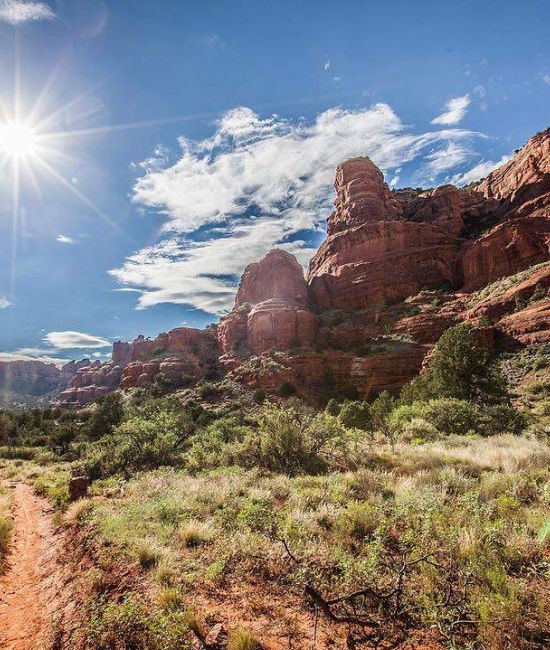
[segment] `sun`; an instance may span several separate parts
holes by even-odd
[[[39,138],[33,128],[24,122],[14,121],[10,121],[0,125],[0,153],[13,159],[22,159],[35,157],[38,152]]]

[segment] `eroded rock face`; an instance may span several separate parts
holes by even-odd
[[[381,172],[368,157],[347,161],[337,167],[335,209],[327,221],[328,237],[310,262],[307,282],[300,263],[286,251],[274,250],[244,270],[233,311],[221,320],[214,332],[181,327],[151,339],[140,336],[130,344],[117,341],[109,364],[89,363],[67,367],[66,377],[74,376],[64,396],[65,404],[80,405],[117,388],[145,387],[160,379],[175,387],[184,378],[190,383],[219,369],[252,388],[261,387],[274,393],[283,382],[291,382],[299,394],[314,401],[324,394],[354,395],[365,400],[385,389],[396,392],[419,372],[441,334],[452,325],[466,320],[474,325],[476,334],[492,349],[510,345],[535,345],[550,341],[550,263],[536,266],[550,260],[550,130],[532,138],[512,160],[473,188],[459,189],[449,185],[425,191],[408,188],[391,191]],[[499,286],[501,278],[510,278],[511,285]]]
[[[257,354],[272,349],[286,351],[295,348],[311,346],[315,341],[319,326],[317,317],[308,310],[302,309],[291,303],[270,299],[255,306],[248,315],[247,324],[247,341],[250,352]]]
[[[255,304],[272,299],[289,302],[299,305],[306,306],[308,301],[308,295],[303,268],[292,254],[280,249],[273,249],[263,259],[246,267],[240,282],[235,304],[237,308],[246,303]]]
[[[401,190],[392,193],[384,182],[381,172],[367,159],[346,162],[339,166],[335,186],[337,194],[335,212],[329,217],[327,238],[310,263],[308,281],[312,301],[320,309],[332,308],[355,309],[377,303],[401,300],[431,286],[446,285],[457,287],[482,285],[548,259],[550,248],[550,130],[530,140],[513,159],[472,190],[461,190],[449,185],[425,192]]]
[[[329,236],[363,224],[365,220],[378,221],[393,221],[399,219],[402,214],[402,205],[386,184],[382,173],[369,158],[365,157],[347,161],[337,166],[335,185],[336,195],[335,204],[336,210],[329,218],[327,225],[327,232]]]
[[[516,218],[500,224],[489,232],[478,239],[463,246],[461,250],[461,262],[464,286],[475,286],[485,284],[499,278],[514,274],[530,266],[547,260],[550,255],[550,204],[547,217],[538,216],[527,218]]]
[[[519,212],[521,216],[528,212],[530,216],[548,216],[550,185],[550,128],[531,138],[516,154],[512,159],[493,172],[475,188],[489,198],[493,198],[504,202],[504,207],[508,210],[513,210]]]
[[[312,300],[318,309],[340,308],[345,309],[357,309],[401,300],[427,287],[454,283],[456,279],[456,256],[458,248],[458,241],[432,224],[397,221],[389,222],[370,222],[327,238],[311,261],[309,269],[309,286]]]
[[[192,328],[176,328],[151,340],[139,335],[131,344],[120,342],[114,343],[112,360],[106,363],[96,361],[78,369],[67,389],[61,393],[57,405],[70,408],[78,408],[109,393],[118,388],[145,387],[157,380],[176,387],[186,385],[206,376],[211,376],[217,372],[219,351],[215,334],[209,330],[200,330]]]

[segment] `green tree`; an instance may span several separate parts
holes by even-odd
[[[440,337],[426,372],[414,380],[402,393],[402,400],[407,403],[440,397],[448,397],[480,403],[501,403],[507,401],[508,397],[505,379],[492,362],[488,348],[475,334],[469,324],[463,323],[450,328]]]

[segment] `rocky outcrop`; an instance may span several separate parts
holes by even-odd
[[[478,239],[463,246],[461,250],[461,263],[464,286],[479,286],[503,277],[514,274],[530,266],[547,260],[550,255],[550,203],[547,215],[527,218],[516,218],[498,225],[492,230]]]
[[[271,299],[275,299],[303,306],[307,305],[308,299],[307,286],[304,277],[304,270],[293,255],[281,249],[273,249],[263,259],[246,267],[237,293],[235,305],[238,307],[246,303],[255,304]]]
[[[401,300],[425,288],[444,285],[457,287],[482,285],[548,259],[550,250],[550,132],[546,131],[529,141],[512,160],[471,190],[461,190],[447,185],[428,192],[406,191],[390,192],[381,173],[369,159],[351,160],[339,166],[336,177],[336,209],[328,221],[328,237],[310,263],[308,282],[313,302],[320,309],[336,308],[351,309]]]
[[[69,408],[78,408],[105,395],[118,388],[144,387],[156,381],[168,386],[178,387],[186,385],[206,376],[215,376],[218,371],[218,359],[219,353],[215,334],[209,330],[200,330],[192,328],[177,328],[152,339],[139,335],[132,343],[116,342],[113,347],[112,360],[106,363],[94,362],[78,369],[67,389],[62,392],[57,402],[58,406]]]
[[[315,341],[319,326],[317,317],[307,309],[303,309],[291,303],[271,299],[258,304],[251,310],[247,320],[247,340],[249,351],[255,354],[261,353],[270,349],[281,350],[289,350],[297,348],[311,346]]]
[[[287,251],[276,249],[244,270],[233,310],[213,329],[177,328],[151,339],[140,336],[131,343],[115,342],[111,361],[67,367],[66,376],[74,376],[60,403],[77,407],[118,387],[184,386],[221,372],[253,388],[261,387],[274,393],[286,382],[307,399],[316,400],[335,394],[369,398],[383,390],[397,391],[420,371],[439,337],[449,327],[464,320],[474,325],[476,334],[492,350],[509,346],[534,345],[550,341],[550,206],[550,130],[533,137],[513,158],[476,186],[463,190],[450,185],[424,191],[410,188],[391,191],[379,169],[366,157],[346,161],[337,167],[335,209],[327,222],[327,238],[310,262],[307,280],[299,262]]]
[[[311,261],[309,269],[309,286],[313,302],[319,310],[334,308],[355,309],[399,301],[428,287],[452,284],[456,281],[456,255],[458,248],[457,240],[432,224],[397,221],[376,222],[368,221],[364,224],[327,238]]]
[[[517,213],[518,216],[548,216],[550,188],[550,128],[531,138],[516,154],[511,160],[493,172],[475,188],[488,198],[493,198],[501,201],[503,210]]]

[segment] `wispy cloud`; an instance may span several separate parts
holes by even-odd
[[[55,13],[49,5],[43,2],[34,2],[26,0],[0,0],[0,21],[6,22],[12,25],[18,25],[31,22],[55,19]]]
[[[412,133],[387,104],[377,104],[372,107],[354,111],[334,108],[319,114],[313,122],[292,122],[276,115],[262,118],[247,107],[232,109],[221,117],[212,136],[198,143],[180,138],[181,155],[174,164],[167,164],[165,153],[144,163],[145,174],[135,184],[134,201],[159,211],[167,218],[161,241],[130,256],[122,267],[110,272],[126,288],[139,289],[138,307],[143,308],[165,302],[187,304],[211,313],[219,313],[231,307],[238,277],[246,264],[257,259],[275,246],[285,246],[306,263],[314,249],[312,239],[320,239],[324,222],[332,207],[334,174],[337,164],[352,156],[369,155],[386,173],[414,160],[420,165],[422,180],[427,181],[440,169],[447,171],[468,159],[470,148],[467,143],[480,134],[458,129]]]
[[[59,243],[66,244],[73,244],[76,242],[73,238],[66,236],[62,234],[59,234],[56,239]]]
[[[59,367],[65,364],[69,360],[56,357],[52,357],[45,355],[44,356],[24,353],[25,349],[17,350],[4,352],[0,352],[0,362],[29,361],[38,361],[55,365]]]
[[[464,118],[471,100],[468,94],[450,99],[444,104],[444,112],[432,120],[431,123],[437,125],[454,125],[459,123]]]
[[[67,349],[81,349],[103,348],[111,345],[111,343],[105,339],[88,334],[75,331],[55,331],[47,334],[42,340],[58,350]]]
[[[506,163],[511,159],[512,155],[505,155],[498,161],[482,161],[463,174],[456,174],[451,178],[451,182],[456,185],[461,186],[474,182],[476,182],[484,178],[495,169]]]
[[[325,71],[329,70],[331,64],[330,60],[328,60],[324,63],[324,67],[323,65]]]
[[[541,80],[547,85],[550,85],[550,73],[544,73],[540,75]]]
[[[0,309],[5,309],[12,305],[12,303],[5,297],[4,296],[0,296]]]

